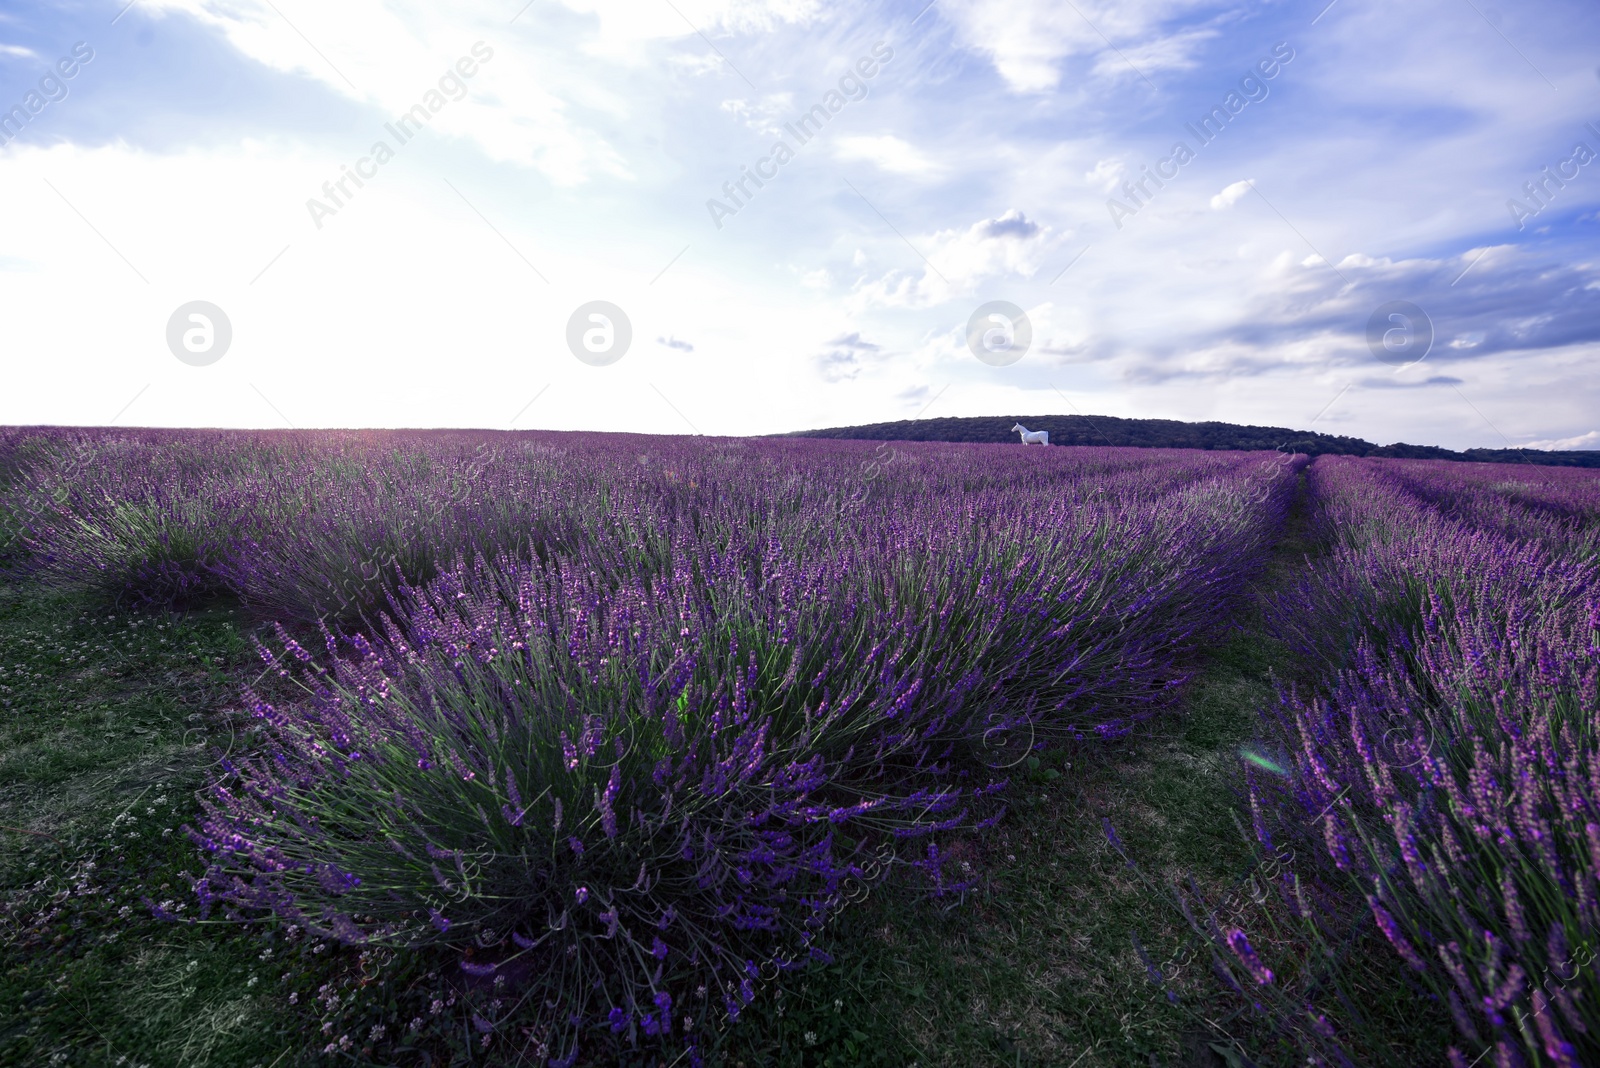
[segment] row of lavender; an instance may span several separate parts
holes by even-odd
[[[475,1022],[488,1030],[524,1024],[553,1061],[571,1063],[581,1035],[687,1043],[749,1002],[759,981],[809,960],[826,921],[891,864],[917,864],[939,892],[952,890],[936,833],[998,820],[1007,769],[1041,744],[1117,737],[1167,704],[1192,652],[1213,636],[1282,524],[1297,465],[1237,454],[913,445],[879,465],[865,446],[844,442],[720,442],[591,435],[141,434],[18,439],[11,504],[35,567],[49,578],[93,582],[116,595],[174,601],[227,592],[292,624],[265,655],[289,701],[248,695],[263,734],[257,755],[229,764],[193,834],[209,865],[194,887],[206,912],[275,916],[348,944],[455,946],[494,993]],[[295,638],[326,622],[315,653]]]
[[[1600,1061],[1600,973],[1593,964],[1600,945],[1600,568],[1595,521],[1600,512],[1600,479],[1585,473],[1324,457],[1310,468],[1315,528],[1333,547],[1273,608],[1278,629],[1303,663],[1321,666],[1321,679],[1284,688],[1272,726],[1287,776],[1255,783],[1256,834],[1269,851],[1295,841],[1303,858],[1320,856],[1323,873],[1361,899],[1414,983],[1450,1013],[1456,1038],[1441,1054],[1458,1068],[1490,1058],[1495,1065],[1580,1065]],[[1302,1038],[1330,1064],[1349,1061],[1317,1007],[1303,1007]],[[1229,943],[1264,998],[1274,976],[1237,931]],[[1293,874],[1280,872],[1285,902],[1305,908]]]
[[[362,610],[383,606],[397,574],[415,586],[465,558],[553,553],[598,542],[634,544],[657,529],[697,514],[750,527],[798,520],[811,536],[827,537],[839,519],[857,515],[870,523],[883,509],[863,510],[868,497],[898,496],[907,480],[880,478],[879,466],[852,443],[725,442],[703,447],[636,435],[299,433],[12,431],[0,441],[0,470],[15,469],[20,482],[4,500],[18,539],[45,574],[93,582],[120,599],[180,604],[225,592],[285,620],[356,619]],[[921,447],[897,455],[902,476],[918,454],[930,464],[915,482],[924,501],[1001,488],[1078,498],[1149,500],[1186,481],[1244,466],[1241,459],[1192,454],[1187,461],[1156,464],[1138,450],[1075,450],[1070,464],[1035,453],[1000,464],[982,464],[970,450]]]

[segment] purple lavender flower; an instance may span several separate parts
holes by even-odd
[[[1501,891],[1506,916],[1513,939],[1519,943],[1529,942],[1532,938],[1511,872],[1507,870],[1501,877]]]
[[[1531,994],[1534,1022],[1540,1037],[1544,1053],[1559,1068],[1579,1068],[1580,1063],[1575,1047],[1563,1038],[1553,1018],[1549,1005],[1541,991],[1536,988]]]
[[[1509,967],[1503,980],[1492,992],[1481,999],[1486,1011],[1492,1014],[1503,1013],[1521,996],[1526,987],[1526,974],[1520,965],[1512,963]]]
[[[617,821],[614,809],[614,802],[620,790],[621,780],[619,766],[613,765],[604,790],[597,793],[596,805],[601,815],[603,830],[607,838],[615,838],[617,834]]]
[[[1324,816],[1324,837],[1330,855],[1333,859],[1337,868],[1342,871],[1351,869],[1351,863],[1345,836],[1339,829],[1334,815],[1330,812]]]
[[[658,1010],[662,1033],[672,1033],[672,1019],[671,1015],[673,1000],[669,992],[659,991],[654,995],[653,1002]]]
[[[1306,1007],[1306,1013],[1313,1030],[1319,1035],[1325,1039],[1332,1041],[1337,1040],[1337,1034],[1327,1016],[1308,1003]]]
[[[1417,971],[1425,971],[1427,967],[1426,963],[1406,938],[1394,918],[1375,897],[1369,897],[1368,901],[1378,925],[1384,934],[1405,962]]]
[[[1237,928],[1229,928],[1226,932],[1226,941],[1230,948],[1244,965],[1258,984],[1265,985],[1273,982],[1274,974],[1259,958],[1244,932]]]
[[[1453,1019],[1458,1029],[1463,1036],[1476,1043],[1480,1040],[1478,1031],[1456,990],[1452,989],[1447,992],[1447,1003]]]

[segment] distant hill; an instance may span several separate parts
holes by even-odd
[[[1314,455],[1328,454],[1600,468],[1600,451],[1548,451],[1525,449],[1471,449],[1461,452],[1436,447],[1401,443],[1381,446],[1356,438],[1282,428],[1214,422],[1193,423],[1158,419],[1126,419],[1106,416],[1060,415],[1007,416],[1000,417],[934,418],[795,432],[783,436],[875,440],[1016,443],[1019,437],[1009,429],[1018,422],[1032,430],[1047,430],[1054,445],[1093,445],[1220,450],[1270,450],[1279,448]]]

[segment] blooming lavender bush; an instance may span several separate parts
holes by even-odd
[[[1294,759],[1277,834],[1319,837],[1328,863],[1344,874],[1401,962],[1450,1009],[1461,1042],[1447,1053],[1457,1066],[1494,1052],[1496,1063],[1574,1066],[1600,1057],[1600,978],[1589,964],[1600,941],[1600,746],[1600,567],[1571,518],[1577,508],[1511,510],[1481,497],[1499,492],[1443,470],[1324,458],[1311,471],[1324,514],[1344,543],[1279,609],[1315,606],[1332,641],[1353,634],[1353,651],[1320,687],[1284,692],[1277,739]],[[1299,615],[1285,630],[1306,642],[1314,629]],[[1600,481],[1590,480],[1588,501],[1600,500]],[[1264,843],[1275,832],[1257,824]]]
[[[349,639],[356,656],[319,663],[285,635],[279,669],[306,681],[312,696],[290,709],[253,701],[272,743],[270,755],[239,762],[236,781],[218,788],[194,837],[211,855],[211,867],[196,888],[204,903],[219,897],[229,909],[266,909],[341,942],[474,947],[467,971],[511,976],[523,1005],[574,1027],[603,1020],[619,1032],[664,1036],[704,1029],[714,1004],[733,1015],[751,997],[760,966],[803,962],[818,928],[840,904],[842,880],[860,876],[863,844],[851,822],[856,810],[819,797],[830,770],[778,716],[784,690],[797,684],[786,662],[742,644],[681,589],[601,590],[587,573],[533,568],[487,577],[482,568],[445,575],[429,589],[406,591],[407,622],[379,640]],[[509,582],[519,602],[509,611],[483,582]]]
[[[1588,1037],[1600,1026],[1600,987],[1593,969],[1580,966],[1600,941],[1595,896],[1600,884],[1600,768],[1595,747],[1600,663],[1588,606],[1543,617],[1532,627],[1477,615],[1471,605],[1432,621],[1417,671],[1396,654],[1383,661],[1368,654],[1340,678],[1328,699],[1295,709],[1309,772],[1302,804],[1330,807],[1320,821],[1331,860],[1364,884],[1373,916],[1403,962],[1432,979],[1471,1045],[1522,1045],[1562,1066],[1584,1063],[1600,1052]]]
[[[430,579],[459,556],[548,544],[549,501],[563,492],[569,508],[575,486],[537,480],[538,463],[498,463],[483,441],[452,435],[389,436],[355,433],[227,433],[139,431],[49,436],[34,445],[9,496],[12,509],[26,518],[23,537],[38,570],[52,578],[89,582],[118,597],[171,604],[226,591],[275,618],[305,622],[328,618],[350,623],[382,606],[398,582]]]
[[[860,478],[862,446],[851,442],[789,441],[714,444],[630,435],[565,436],[556,434],[289,432],[55,431],[24,439],[33,454],[6,503],[27,521],[24,539],[38,569],[54,578],[94,583],[120,596],[169,601],[225,589],[275,619],[352,624],[384,607],[399,582],[424,583],[462,558],[561,553],[601,541],[649,554],[660,535],[685,522],[709,536],[799,526],[812,537],[830,538],[844,525],[897,532],[922,515],[892,514],[903,507],[941,518],[960,500],[973,521],[986,514],[1011,515],[1022,498],[1035,509],[1035,522],[1057,523],[1090,501],[1103,528],[1133,525],[1155,534],[1173,511],[1156,502],[1185,487],[1241,478],[1256,461],[1241,454],[1074,448],[1049,457],[1021,456],[989,446],[917,445],[892,475],[872,482],[873,503],[841,519],[838,504]],[[1254,502],[1242,510],[1225,502],[1214,521],[1220,535],[1261,515]]]
[[[401,580],[381,628],[326,638],[315,656],[284,631],[267,659],[307,697],[277,704],[252,696],[268,751],[235,763],[193,834],[211,859],[196,889],[205,906],[244,916],[271,913],[345,942],[451,946],[471,955],[463,967],[514,979],[520,1013],[565,1031],[568,1055],[585,1027],[625,1039],[682,1040],[750,999],[757,977],[805,960],[817,930],[886,859],[923,867],[937,890],[953,890],[929,834],[993,822],[1005,767],[1048,738],[1113,738],[1168,704],[1186,654],[1217,631],[1219,612],[1258,565],[1286,501],[1287,474],[1265,495],[1246,495],[1247,458],[1193,454],[1141,458],[1105,449],[1017,466],[995,449],[952,449],[943,464],[896,475],[847,528],[829,518],[827,481],[858,460],[859,448],[691,448],[645,463],[607,442],[579,458],[540,456],[564,483],[601,487],[604,499],[569,505],[562,542],[452,566],[427,583]],[[346,553],[310,530],[301,544]]]
[[[1386,477],[1449,517],[1479,528],[1493,530],[1515,540],[1535,540],[1560,548],[1581,548],[1583,542],[1592,553],[1600,512],[1600,496],[1596,495],[1592,469],[1519,466],[1498,469],[1491,465],[1462,465],[1439,461],[1413,461],[1389,467]]]
[[[244,440],[220,449],[218,435],[199,433],[186,437],[156,431],[113,435],[60,435],[36,444],[6,496],[6,508],[20,519],[20,540],[31,556],[33,568],[49,577],[87,582],[113,598],[138,603],[182,604],[220,592],[224,586],[212,568],[250,527],[265,522],[264,499],[255,486],[255,473],[274,462],[271,453]]]

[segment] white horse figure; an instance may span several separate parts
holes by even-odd
[[[1030,431],[1019,423],[1012,427],[1012,432],[1018,432],[1021,436],[1021,443],[1025,445],[1037,443],[1046,446],[1050,444],[1048,431]]]

